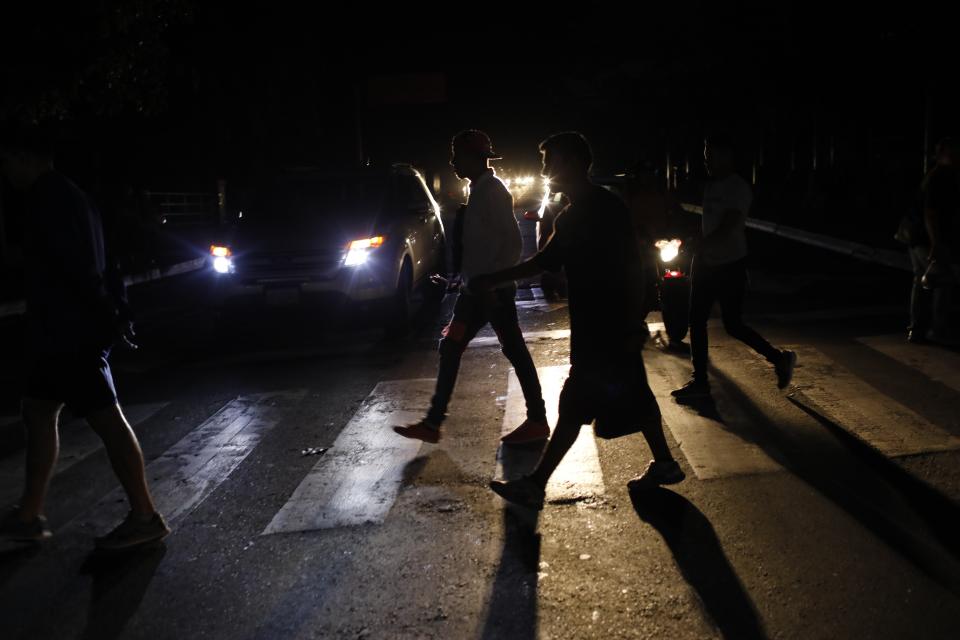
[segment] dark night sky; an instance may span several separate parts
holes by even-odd
[[[366,153],[376,160],[408,159],[430,167],[442,164],[450,134],[468,125],[488,129],[498,147],[520,165],[536,164],[536,143],[553,130],[578,128],[594,141],[602,170],[627,166],[645,152],[656,156],[669,148],[695,151],[703,131],[716,125],[732,129],[751,143],[784,147],[788,138],[817,135],[850,136],[851,147],[878,131],[892,139],[915,137],[919,149],[925,94],[937,96],[938,112],[951,114],[953,58],[934,28],[945,16],[916,2],[896,13],[865,4],[862,12],[837,13],[840,3],[719,3],[700,2],[545,8],[533,15],[514,5],[406,5],[388,10],[370,5],[349,9],[281,3],[202,3],[185,0],[142,0],[130,3],[102,0],[66,14],[34,2],[23,17],[4,21],[5,106],[17,105],[25,82],[60,87],[53,95],[63,103],[64,126],[81,142],[103,147],[102,167],[137,167],[181,181],[187,176],[240,175],[251,168],[295,162],[344,163],[357,157],[357,113],[361,120]],[[370,98],[369,81],[398,74],[431,74],[442,79],[442,100],[432,91],[413,93],[413,104],[384,104]],[[103,31],[118,6],[126,22]],[[945,130],[956,123],[944,115],[934,127]],[[64,92],[64,77],[85,80]],[[164,14],[169,27],[142,16]],[[136,72],[110,73],[125,64]]]

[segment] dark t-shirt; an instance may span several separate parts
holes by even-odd
[[[643,294],[642,265],[629,212],[620,198],[600,186],[593,185],[590,191],[560,212],[556,219],[554,233],[534,259],[539,266],[550,271],[565,269],[568,282],[568,292],[571,327],[571,365],[587,367],[614,364],[628,359],[626,348],[628,341],[644,330],[642,312]]]
[[[940,165],[931,170],[925,180],[922,189],[923,209],[933,209],[939,213],[940,231],[945,245],[956,260],[960,255],[960,193],[960,172],[955,167]]]
[[[60,354],[108,347],[118,304],[109,295],[105,279],[106,263],[100,215],[85,194],[67,178],[53,170],[40,177],[30,190],[27,197],[28,219],[26,232],[25,265],[27,320],[29,347],[34,354]]]

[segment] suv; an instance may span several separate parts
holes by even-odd
[[[408,165],[396,164],[386,169],[367,167],[353,171],[333,172],[308,169],[288,171],[238,195],[236,206],[236,220],[227,242],[211,247],[211,267],[214,273],[214,301],[219,309],[245,302],[273,306],[314,302],[326,306],[357,306],[379,313],[387,330],[399,334],[408,328],[413,293],[428,288],[430,274],[445,271],[445,236],[438,206],[419,172]]]

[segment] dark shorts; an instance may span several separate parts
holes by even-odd
[[[660,420],[660,411],[653,393],[648,384],[642,359],[638,358],[635,363],[599,368],[585,368],[571,367],[569,376],[565,382],[559,398],[559,413],[562,419],[576,420],[581,425],[589,424],[598,418],[642,424]]]
[[[84,354],[47,354],[35,357],[30,365],[25,393],[28,398],[64,403],[73,414],[82,417],[117,404],[117,398],[113,379],[108,361],[109,351]]]

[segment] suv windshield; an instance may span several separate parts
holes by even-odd
[[[389,181],[386,176],[329,176],[306,175],[302,176],[283,176],[239,195],[238,204],[244,218],[258,221],[289,220],[308,220],[348,214],[380,211],[388,191]]]

